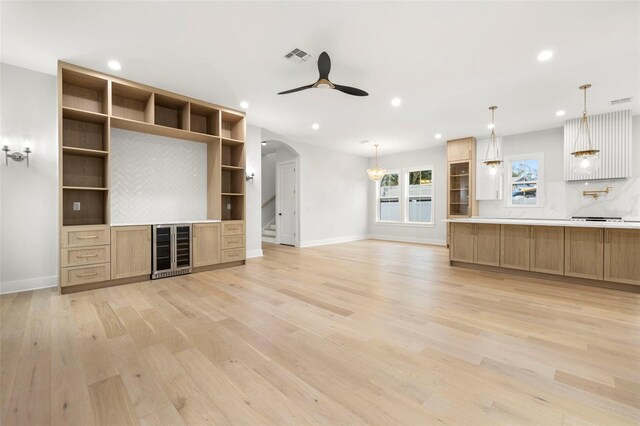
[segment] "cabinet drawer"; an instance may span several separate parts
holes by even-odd
[[[110,279],[110,263],[105,263],[101,264],[83,267],[62,268],[61,286],[64,287],[95,282],[106,281]]]
[[[61,256],[61,261],[62,267],[68,267],[86,265],[110,262],[110,246],[106,245],[104,246],[100,246],[81,248],[70,248],[62,249]]]
[[[226,236],[222,238],[222,249],[229,249],[240,248],[244,247],[244,235],[235,235],[231,236]]]
[[[63,227],[61,238],[61,247],[64,248],[79,247],[90,246],[105,245],[110,243],[110,231],[108,226],[76,226],[74,227]]]
[[[231,222],[222,222],[222,236],[229,235],[240,235],[245,233],[244,226],[244,221],[235,221]]]
[[[224,263],[242,260],[246,259],[245,258],[245,251],[244,248],[242,248],[238,249],[222,250],[222,258],[221,262]]]

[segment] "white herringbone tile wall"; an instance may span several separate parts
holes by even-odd
[[[111,195],[111,224],[138,222],[174,222],[206,219],[207,205],[207,149],[206,144],[112,128],[110,145]]]

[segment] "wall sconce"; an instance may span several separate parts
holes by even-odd
[[[256,174],[252,172],[250,175],[248,174],[245,175],[245,179],[248,183],[250,180],[253,185],[253,180],[255,175]]]
[[[24,154],[20,152],[14,152],[10,153],[10,150],[7,145],[4,145],[2,149],[5,153],[6,166],[8,166],[8,159],[10,158],[18,162],[22,162],[26,157],[27,163],[27,167],[29,167],[29,154],[32,152],[29,147],[25,147]]]

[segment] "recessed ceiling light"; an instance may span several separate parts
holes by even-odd
[[[121,70],[122,68],[121,64],[117,61],[113,60],[110,60],[108,63],[109,68],[113,69],[114,70]]]
[[[553,56],[553,52],[549,50],[544,50],[539,53],[537,57],[538,61],[542,62],[550,60]]]
[[[246,101],[241,101],[240,103],[240,107],[243,109],[248,109],[249,107],[249,103]]]
[[[395,107],[397,107],[401,105],[402,101],[399,97],[396,97],[391,100],[391,105]]]
[[[559,110],[556,112],[556,116],[560,117],[565,115],[565,111],[563,110]]]
[[[489,128],[490,130],[495,128],[495,125],[493,123],[489,123],[487,126],[488,130]]]
[[[321,126],[317,123],[313,123],[311,126],[312,129],[314,130],[318,130],[320,127]]]
[[[442,134],[438,133],[436,133],[435,136],[436,139],[440,139],[442,138]]]
[[[262,141],[261,144],[262,146],[266,146],[267,144],[267,142],[266,141]]]

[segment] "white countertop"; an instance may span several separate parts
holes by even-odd
[[[181,220],[179,221],[170,221],[148,222],[150,221],[142,222],[118,223],[113,223],[109,226],[117,227],[124,226],[142,226],[146,225],[150,226],[157,225],[183,224],[206,223],[218,223],[222,220]]]
[[[556,219],[536,219],[504,218],[494,218],[472,217],[473,218],[446,219],[443,221],[454,223],[471,223],[494,224],[528,225],[551,226],[574,227],[614,228],[619,229],[640,229],[640,222],[597,222],[575,221]]]

